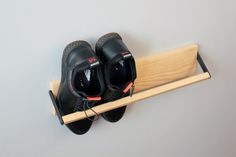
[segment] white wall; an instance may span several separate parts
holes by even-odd
[[[14,1],[0,0],[0,7],[0,92],[1,96],[0,103],[0,118],[1,122],[0,135],[0,156],[5,157],[20,156],[24,157],[37,156],[63,156],[78,157],[97,156],[112,157],[132,156],[139,157],[143,156],[158,157],[231,157],[236,156],[236,126],[235,79],[236,55],[235,51],[236,41],[236,0],[181,0],[177,1],[167,0],[121,0],[117,1],[105,0],[91,1],[93,0],[56,1],[40,0],[36,1],[28,0]],[[50,100],[48,94],[48,81],[60,78],[60,62],[63,49],[69,42],[79,39],[87,40],[94,46],[98,37],[112,31],[116,31],[120,33],[131,50],[136,57],[144,56],[149,52],[158,52],[195,42],[201,45],[201,52],[212,74],[212,79],[148,99],[129,107],[123,119],[115,124],[108,123],[101,118],[94,124],[89,132],[82,136],[73,135],[65,126],[60,126],[58,120],[50,114]]]

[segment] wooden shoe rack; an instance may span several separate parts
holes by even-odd
[[[132,104],[135,102],[152,96],[161,94],[172,90],[204,80],[209,79],[211,76],[198,51],[199,49],[198,45],[192,44],[187,46],[145,57],[136,59],[137,79],[135,80],[135,84],[134,94],[118,100],[99,105],[100,106],[93,107],[93,111],[89,110],[86,111],[87,115],[82,111],[72,113],[67,115],[63,115],[60,111],[56,102],[55,98],[57,94],[58,89],[60,82],[59,80],[55,80],[50,83],[50,87],[49,94],[51,98],[53,105],[53,114],[59,118],[61,124],[67,124],[79,120],[95,115],[95,113],[100,114],[107,111],[124,106]],[[193,75],[197,69],[197,64],[198,62],[203,72],[202,73]]]

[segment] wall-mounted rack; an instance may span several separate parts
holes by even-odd
[[[169,51],[162,53],[141,58],[136,60],[137,75],[137,79],[135,81],[135,88],[134,93],[131,98],[130,96],[114,101],[99,105],[100,106],[93,107],[94,111],[99,114],[123,106],[129,105],[135,102],[149,97],[167,92],[178,88],[198,82],[204,80],[209,79],[211,76],[207,68],[198,51],[199,50],[198,45],[194,44],[187,46]],[[60,82],[58,79],[54,81],[50,82],[50,87],[49,94],[51,98],[53,105],[53,114],[59,118],[61,124],[68,124],[72,122],[96,115],[93,111],[89,110],[86,111],[87,115],[85,115],[84,111],[76,112],[67,115],[63,115],[60,111],[58,104],[56,102],[55,97],[56,97]],[[196,71],[197,67],[197,60],[204,73],[193,75]]]

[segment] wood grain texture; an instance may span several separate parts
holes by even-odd
[[[162,53],[141,58],[136,60],[137,74],[137,78],[135,82],[135,94],[131,97],[126,97],[115,101],[102,104],[93,108],[93,110],[99,114],[119,107],[131,104],[134,102],[156,95],[172,90],[203,80],[210,78],[209,73],[204,73],[193,76],[190,76],[196,71],[197,63],[197,58],[198,47],[195,43],[187,46]],[[76,112],[62,117],[65,124],[86,118],[85,112]],[[54,81],[50,82],[50,89],[56,97],[58,90],[60,82],[58,79]],[[87,110],[86,112],[88,116],[94,116],[94,112]],[[187,76],[191,77],[186,78]]]
[[[55,81],[51,81],[49,84],[50,89],[54,95],[55,96],[57,96],[58,91],[60,83],[60,81],[58,80],[53,80]]]
[[[173,50],[162,53],[141,58],[136,60],[137,74],[137,78],[135,81],[135,92],[143,91],[144,90],[163,84],[179,79],[189,76],[195,72],[197,63],[196,56],[197,58],[198,47],[195,43],[191,45],[187,46]]]

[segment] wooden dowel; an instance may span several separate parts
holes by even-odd
[[[127,97],[111,102],[106,103],[95,107],[93,107],[93,109],[96,113],[100,114],[107,111],[118,108],[124,106],[129,105],[137,101],[148,98],[152,96],[161,94],[178,88],[195,83],[210,78],[210,76],[208,72],[204,72],[206,73],[199,74],[180,80],[173,82],[160,86],[156,87],[143,91],[139,92],[135,94],[131,97]],[[79,120],[86,118],[84,111],[79,111],[81,112],[77,112],[66,115],[62,117],[65,124],[66,124]],[[93,111],[89,110],[86,111],[86,112],[89,117],[92,116],[96,115],[95,114]]]

